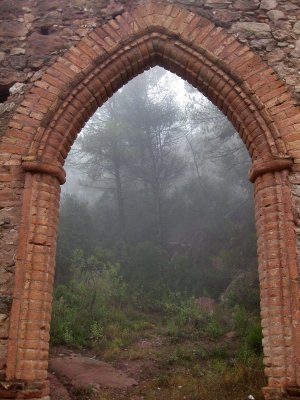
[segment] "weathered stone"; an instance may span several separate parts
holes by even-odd
[[[276,23],[276,28],[279,29],[283,30],[284,31],[293,33],[292,32],[292,25],[290,21],[286,20],[278,20]]]
[[[271,10],[267,12],[267,14],[268,16],[271,21],[275,22],[281,19],[285,19],[286,17],[284,13],[282,11],[278,10]]]
[[[24,22],[26,23],[30,23],[34,21],[35,19],[33,14],[32,13],[28,13],[24,15]]]
[[[281,48],[288,47],[288,43],[286,42],[278,42],[277,45],[280,49]]]
[[[281,8],[285,9],[287,11],[299,10],[299,5],[284,1],[282,5],[281,3]]]
[[[279,49],[275,49],[275,50],[269,53],[267,57],[268,57],[268,61],[270,65],[273,65],[279,61],[283,60],[285,57],[285,52],[283,50]]]
[[[217,9],[213,12],[214,16],[214,20],[218,21],[220,25],[224,26],[233,22],[238,21],[240,17],[240,13],[236,11],[234,11],[223,9]]]
[[[215,299],[208,297],[200,297],[196,299],[195,300],[195,305],[200,309],[210,314],[213,314],[217,307],[217,302]]]
[[[234,33],[241,32],[250,32],[255,34],[258,33],[263,33],[272,31],[269,25],[265,23],[251,22],[238,22],[234,24],[233,24],[230,30],[230,31]]]
[[[290,38],[290,33],[286,31],[279,29],[277,29],[272,31],[272,35],[274,38],[275,39],[279,41],[284,41]]]
[[[4,103],[0,103],[0,116],[11,111],[14,108],[15,104],[16,103],[10,102],[6,102]]]
[[[9,313],[12,302],[12,296],[6,295],[4,294],[0,294],[0,313],[3,314],[7,314]]]
[[[14,55],[9,58],[9,63],[11,68],[17,70],[23,71],[26,66],[27,62],[27,59],[25,55]]]
[[[251,47],[255,49],[260,50],[265,49],[271,42],[272,44],[272,39],[260,39],[258,40],[253,40],[249,43],[251,43]]]
[[[7,68],[1,68],[0,71],[0,86],[10,86],[18,80],[17,78],[18,74],[17,72]]]
[[[12,55],[18,55],[25,54],[25,49],[21,48],[13,48],[10,53]]]
[[[52,35],[44,35],[34,32],[28,37],[27,48],[27,53],[30,55],[39,55],[48,54],[56,51],[61,49],[65,44],[64,40],[59,36],[54,34]]]
[[[3,341],[1,341],[0,344],[0,369],[4,368],[6,364],[6,359],[7,347],[5,342]]]
[[[259,7],[259,1],[257,0],[236,0],[233,5],[234,8],[238,10],[244,11],[248,11],[255,10]]]
[[[15,95],[13,94],[18,94],[23,92],[26,86],[25,84],[18,82],[14,84],[9,90],[10,94]]]
[[[206,0],[205,3],[205,7],[214,8],[226,8],[233,3],[229,0]]]
[[[295,47],[293,51],[290,52],[292,53],[290,53],[292,57],[299,58],[300,56],[300,39],[298,39],[295,44]]]
[[[28,30],[25,24],[15,21],[2,21],[0,25],[0,38],[1,36],[8,37],[13,37],[24,36],[27,34]]]
[[[288,76],[283,80],[285,80],[285,84],[286,83],[289,85],[296,85],[297,83],[297,78],[295,76],[291,75],[292,76]]]
[[[299,21],[295,23],[293,27],[293,31],[295,34],[299,34],[300,36],[300,21]]]
[[[7,314],[0,314],[0,323],[6,320],[8,316]]]
[[[271,10],[276,8],[278,4],[277,0],[261,0],[261,3],[260,8],[263,10]]]

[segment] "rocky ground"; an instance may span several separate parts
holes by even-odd
[[[254,394],[256,400],[262,400],[260,389],[264,384],[263,370],[260,366],[260,361],[247,364],[237,367],[232,357],[237,348],[237,339],[234,332],[229,332],[216,342],[205,338],[200,341],[195,341],[185,338],[179,342],[164,336],[147,335],[136,340],[136,342],[124,349],[110,360],[103,361],[100,355],[96,356],[96,351],[81,349],[71,349],[61,346],[52,348],[50,360],[49,376],[51,387],[51,400],[152,400],[156,399],[167,400],[188,400],[217,399],[224,392],[223,400],[245,400],[249,394]]]

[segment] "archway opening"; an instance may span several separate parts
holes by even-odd
[[[185,398],[214,399],[225,393],[233,399],[255,395],[256,399],[262,398],[261,388],[264,384],[259,311],[259,295],[251,183],[246,176],[251,162],[244,145],[227,119],[200,93],[180,79],[160,68],[154,68],[132,80],[99,109],[88,122],[74,145],[67,162],[67,171],[71,176],[63,192],[57,250],[56,287],[54,293],[52,332],[53,349],[50,364],[58,376],[69,373],[72,381],[69,353],[75,353],[74,364],[88,369],[85,356],[93,357],[93,369],[98,359],[116,367],[102,384],[110,387],[100,390],[98,395],[129,398],[143,394],[145,399],[157,396],[173,399]],[[121,371],[125,387],[121,389],[108,380]],[[221,384],[225,373],[228,383]],[[72,390],[78,390],[80,379]]]
[[[15,280],[5,372],[7,381],[24,383],[25,390],[32,389],[36,398],[48,395],[47,378],[48,336],[51,308],[60,185],[65,182],[64,161],[77,134],[96,109],[132,78],[151,66],[159,65],[181,76],[200,90],[225,114],[235,127],[246,146],[252,159],[250,180],[255,183],[255,210],[261,295],[261,311],[264,340],[264,361],[268,384],[264,393],[269,400],[285,397],[286,389],[300,384],[297,337],[299,296],[295,229],[290,178],[290,171],[294,164],[290,156],[290,148],[297,158],[297,126],[296,107],[283,83],[269,67],[248,48],[204,18],[175,6],[154,3],[137,8],[94,30],[57,60],[26,94],[25,99],[14,113],[1,148],[5,154],[13,148],[18,158],[22,198],[17,198],[18,212],[21,216],[17,243]],[[24,131],[27,139],[20,146],[17,139]],[[20,396],[23,391],[18,385],[13,395]]]

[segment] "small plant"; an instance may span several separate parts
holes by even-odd
[[[209,349],[207,353],[209,358],[222,360],[230,358],[229,357],[228,349],[227,345],[225,345],[219,344]]]
[[[205,326],[203,330],[207,335],[209,339],[214,340],[218,338],[224,334],[224,328],[217,319],[216,317],[212,316]]]
[[[103,325],[99,322],[98,321],[94,321],[91,326],[91,337],[94,341],[99,342],[101,342],[104,338],[105,337],[104,333],[104,329]]]
[[[251,351],[257,355],[261,355],[262,353],[262,340],[263,338],[261,326],[259,322],[253,322],[253,324],[248,331],[245,337],[245,339],[246,343],[251,350]]]
[[[91,387],[76,387],[72,389],[72,395],[75,400],[89,400],[92,398],[93,394],[93,388]]]

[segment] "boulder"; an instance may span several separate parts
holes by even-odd
[[[263,10],[271,10],[276,8],[278,4],[277,1],[278,0],[262,0],[261,3],[260,8]]]
[[[196,306],[200,309],[210,314],[213,314],[217,306],[217,302],[215,299],[208,297],[200,297],[195,300],[195,302]]]
[[[228,306],[242,305],[248,309],[257,309],[259,302],[259,290],[258,275],[256,271],[251,271],[247,272],[242,272],[236,275],[223,294],[221,298],[221,303]]]

